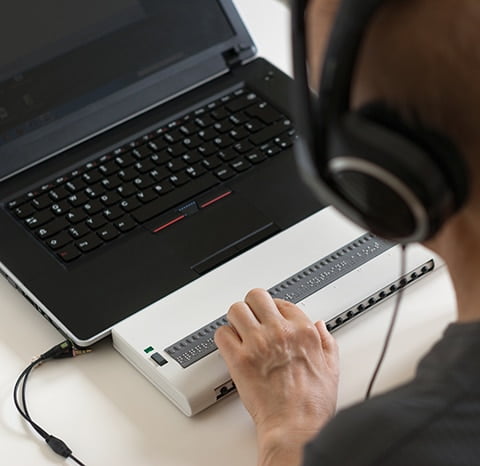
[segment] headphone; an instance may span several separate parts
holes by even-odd
[[[461,208],[468,196],[469,185],[466,165],[458,149],[447,136],[418,122],[407,123],[395,109],[380,101],[371,102],[359,109],[350,109],[351,86],[358,54],[368,26],[376,11],[386,1],[378,0],[342,0],[333,28],[324,60],[322,74],[317,96],[311,94],[308,81],[305,14],[308,0],[293,0],[292,5],[293,60],[295,78],[294,99],[297,129],[300,136],[296,148],[296,156],[302,177],[322,202],[332,205],[357,224],[379,236],[404,244],[430,239],[452,215]]]

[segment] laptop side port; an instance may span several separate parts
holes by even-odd
[[[234,382],[230,379],[230,380],[219,386],[215,388],[216,399],[217,401],[223,398],[229,394],[237,390],[236,389]]]

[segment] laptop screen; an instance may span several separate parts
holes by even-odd
[[[60,149],[101,129],[100,124],[112,124],[128,117],[131,112],[140,112],[141,108],[123,108],[96,126],[79,123],[89,115],[99,115],[108,105],[125,98],[125,91],[134,92],[132,86],[143,82],[143,87],[154,84],[156,79],[161,80],[167,71],[216,45],[226,43],[235,36],[235,31],[221,3],[216,0],[85,0],[79,2],[66,2],[62,0],[16,0],[1,10],[0,20],[0,178],[29,165]],[[63,135],[50,133],[63,127]],[[169,96],[157,94],[158,101]],[[71,140],[65,138],[65,128]]]

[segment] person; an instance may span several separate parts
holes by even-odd
[[[480,2],[473,0],[388,0],[381,5],[368,27],[355,72],[351,105],[354,109],[371,100],[380,99],[387,102],[407,119],[413,115],[429,126],[444,132],[456,143],[467,163],[471,186],[468,201],[425,245],[442,257],[449,268],[457,299],[457,321],[448,326],[442,338],[420,362],[414,379],[409,383],[335,414],[339,373],[339,357],[336,343],[322,322],[313,323],[299,308],[288,302],[272,299],[266,291],[258,289],[251,290],[242,302],[234,303],[227,312],[229,324],[216,331],[215,341],[235,383],[239,394],[256,427],[259,465],[373,465],[377,466],[412,465],[472,465],[480,463],[480,372],[477,367],[480,356],[480,251],[478,244],[480,236],[480,85]],[[338,0],[312,0],[308,10],[309,61],[312,85],[316,86],[326,42],[339,4]]]

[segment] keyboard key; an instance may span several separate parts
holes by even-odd
[[[111,190],[115,189],[123,183],[123,181],[117,176],[119,175],[111,175],[111,176],[101,181],[102,186],[107,190]]]
[[[81,256],[81,253],[78,248],[77,248],[72,244],[71,244],[64,247],[59,251],[57,255],[64,261],[66,262],[70,262],[76,259]]]
[[[212,170],[220,166],[223,162],[215,155],[214,155],[207,158],[202,161],[202,165],[209,170]]]
[[[9,202],[8,203],[7,205],[9,209],[13,209],[17,208],[29,200],[26,196],[22,196],[18,198]]]
[[[250,116],[258,119],[266,124],[270,124],[282,118],[282,114],[269,105],[265,103],[260,103],[260,104],[252,106],[246,109],[245,113]]]
[[[50,207],[50,209],[54,215],[58,216],[65,215],[71,208],[70,204],[65,200],[64,200],[54,204]]]
[[[132,152],[133,156],[138,160],[142,160],[146,158],[151,156],[153,153],[152,148],[151,150],[152,145],[148,146],[147,145],[143,145],[134,149]],[[165,147],[165,144],[162,145],[158,139],[154,139],[154,140],[150,142],[155,145],[159,151],[161,147]]]
[[[133,164],[137,161],[136,157],[130,153],[126,153],[116,157],[115,161],[119,167],[125,168]]]
[[[257,96],[253,93],[249,93],[246,95],[244,95],[228,103],[226,107],[230,112],[234,113],[240,110],[242,110],[258,102]]]
[[[65,229],[69,225],[66,219],[56,219],[39,228],[35,233],[39,238],[44,239],[48,238],[60,232]]]
[[[107,226],[97,231],[97,234],[102,240],[107,242],[112,240],[119,236],[119,231],[114,227],[110,225],[107,225]]]
[[[152,189],[148,189],[137,194],[137,198],[143,203],[145,204],[154,200],[158,197],[157,193]]]
[[[213,141],[213,143],[217,145],[219,148],[223,148],[227,147],[231,145],[235,142],[233,138],[232,138],[228,135],[223,135],[219,137],[216,137]]]
[[[168,180],[164,180],[164,181],[154,186],[154,190],[157,194],[162,195],[163,195],[175,189],[175,186]]]
[[[234,129],[229,132],[230,138],[231,136],[234,140],[239,141],[244,139],[248,137],[250,133],[244,128],[240,128],[238,129]]]
[[[140,173],[142,174],[146,173],[150,171],[156,167],[156,165],[152,159],[148,158],[138,162],[135,165],[136,170]]]
[[[100,200],[96,199],[86,203],[83,207],[83,208],[88,215],[93,215],[99,212],[104,209],[104,205]]]
[[[235,114],[230,116],[229,119],[234,125],[238,126],[243,125],[250,121],[252,121],[252,118],[248,117],[248,116],[241,112]],[[262,123],[263,127],[266,125]]]
[[[108,162],[99,166],[99,169],[101,173],[105,176],[109,176],[114,174],[118,172],[119,166],[115,163],[116,162],[112,160]]]
[[[226,133],[232,130],[233,130],[234,126],[233,124],[229,119],[225,119],[224,121],[218,122],[213,125],[213,128],[219,132],[217,133],[222,133],[220,134]]]
[[[105,188],[101,183],[97,183],[97,184],[87,187],[84,192],[88,197],[92,199],[100,196],[105,192]]]
[[[185,169],[187,174],[193,178],[196,178],[202,175],[207,172],[206,168],[204,168],[204,166],[199,163]]]
[[[88,202],[89,200],[88,196],[84,193],[80,193],[74,194],[68,197],[68,200],[72,206],[77,207],[81,206]]]
[[[166,164],[167,168],[173,173],[175,173],[185,169],[187,167],[187,163],[182,159],[184,158],[180,158],[178,159],[172,160]]]
[[[116,228],[118,228],[121,232],[125,233],[135,228],[137,224],[131,217],[126,215],[121,219],[115,223]]]
[[[206,157],[215,153],[218,152],[218,146],[217,146],[211,142],[208,142],[198,147],[197,150],[200,154]]]
[[[84,210],[79,208],[75,208],[66,214],[66,218],[70,223],[75,224],[79,223],[87,218],[87,214]]]
[[[94,169],[87,172],[85,172],[82,176],[82,180],[91,185],[101,181],[104,178],[102,173],[97,169]]]
[[[256,164],[260,163],[268,159],[267,158],[263,153],[259,152],[255,152],[246,156],[246,157],[251,163]]]
[[[84,237],[83,239],[76,243],[76,245],[80,251],[85,253],[97,248],[103,244],[103,242],[96,234],[92,233],[90,233],[90,234]]]
[[[281,150],[278,146],[274,145],[265,145],[267,146],[262,146],[262,149],[265,154],[269,157],[272,157],[276,155],[281,152]]]
[[[52,201],[57,202],[65,198],[70,195],[70,192],[64,187],[66,186],[59,186],[54,188],[48,193],[48,194],[52,200]]]
[[[31,205],[38,210],[42,210],[48,207],[52,204],[52,201],[47,192],[38,197],[32,200]]]
[[[72,240],[71,236],[66,232],[62,232],[62,233],[47,240],[46,243],[51,250],[56,250],[63,247],[71,242]]]
[[[119,206],[116,205],[109,208],[105,209],[102,213],[108,221],[112,222],[113,221],[121,217],[125,214],[124,210],[119,207]]]
[[[148,143],[148,148],[156,152],[158,152],[166,148],[167,144],[163,137],[159,137],[152,140]],[[137,156],[137,158],[143,158],[145,158],[141,156],[139,157]]]
[[[144,175],[137,176],[133,181],[133,183],[136,187],[138,193],[138,190],[146,189],[155,183],[155,179],[153,177],[148,174],[142,174]]]
[[[192,135],[191,137],[184,138],[182,141],[183,145],[189,149],[193,149],[197,147],[202,144],[202,140],[196,135]]]
[[[176,144],[171,146],[167,149],[167,153],[172,157],[178,157],[186,153],[187,149],[182,143],[178,143]]]
[[[265,127],[265,125],[261,122],[259,120],[253,119],[245,123],[244,127],[251,133],[255,133],[259,131]]]
[[[171,172],[166,166],[162,166],[155,169],[149,172],[150,176],[157,182],[161,181],[171,176]]]
[[[116,191],[119,194],[124,198],[130,197],[135,194],[136,194],[138,190],[136,186],[132,183],[127,183],[117,188]]]
[[[218,108],[210,112],[211,117],[215,119],[216,120],[221,120],[229,116],[229,113],[227,109],[225,108]]]
[[[288,135],[283,135],[274,139],[274,143],[283,150],[288,148],[292,146],[293,144],[292,138],[291,136],[287,134]]]
[[[19,207],[15,208],[14,211],[15,214],[18,218],[23,219],[28,217],[32,215],[36,212],[36,209],[30,204],[24,204]]]
[[[288,124],[289,120],[284,120],[266,128],[250,136],[250,141],[254,144],[258,146],[263,144],[281,135],[291,129],[291,125]]]
[[[194,121],[197,125],[202,128],[206,128],[212,125],[215,121],[212,117],[207,114],[202,114],[204,115],[197,116]]]
[[[130,181],[136,177],[137,177],[139,173],[138,172],[135,168],[136,167],[128,167],[128,168],[120,170],[118,173],[119,178],[123,180],[124,181]]]
[[[153,154],[150,158],[156,165],[163,165],[170,161],[172,157],[168,152],[164,151],[161,152],[157,154]]]
[[[224,161],[229,161],[234,159],[238,157],[238,152],[232,148],[229,148],[218,152],[217,156]]]
[[[246,159],[240,158],[230,163],[230,165],[234,170],[238,172],[242,172],[248,170],[251,166],[251,165]]]
[[[225,166],[221,167],[215,171],[215,175],[221,180],[224,181],[229,179],[235,176],[236,172],[229,167]]]
[[[201,162],[203,159],[198,152],[193,152],[193,151],[183,155],[181,158],[184,162],[190,165],[192,165],[198,162]]]
[[[111,206],[116,204],[120,202],[122,198],[118,192],[108,192],[104,194],[99,198],[102,203],[107,206]]]
[[[121,208],[125,211],[127,212],[131,212],[143,205],[142,204],[136,195],[129,198],[123,200],[120,204]]]
[[[73,239],[77,239],[81,238],[91,231],[84,223],[71,227],[67,230],[69,234]]]
[[[86,219],[85,223],[90,229],[95,230],[96,230],[107,224],[107,220],[104,216],[103,214],[97,214],[96,216],[90,217]]]
[[[31,229],[33,229],[41,226],[48,222],[54,218],[54,216],[50,211],[46,210],[33,215],[34,216],[26,217],[25,221],[26,225]]]
[[[70,192],[75,193],[86,188],[87,184],[82,178],[78,177],[67,182],[65,186]]]
[[[183,185],[189,182],[191,178],[184,172],[182,172],[171,176],[169,179],[172,184],[178,187]]]
[[[238,153],[243,154],[250,151],[254,149],[254,146],[247,141],[243,141],[234,145],[234,148]]]

